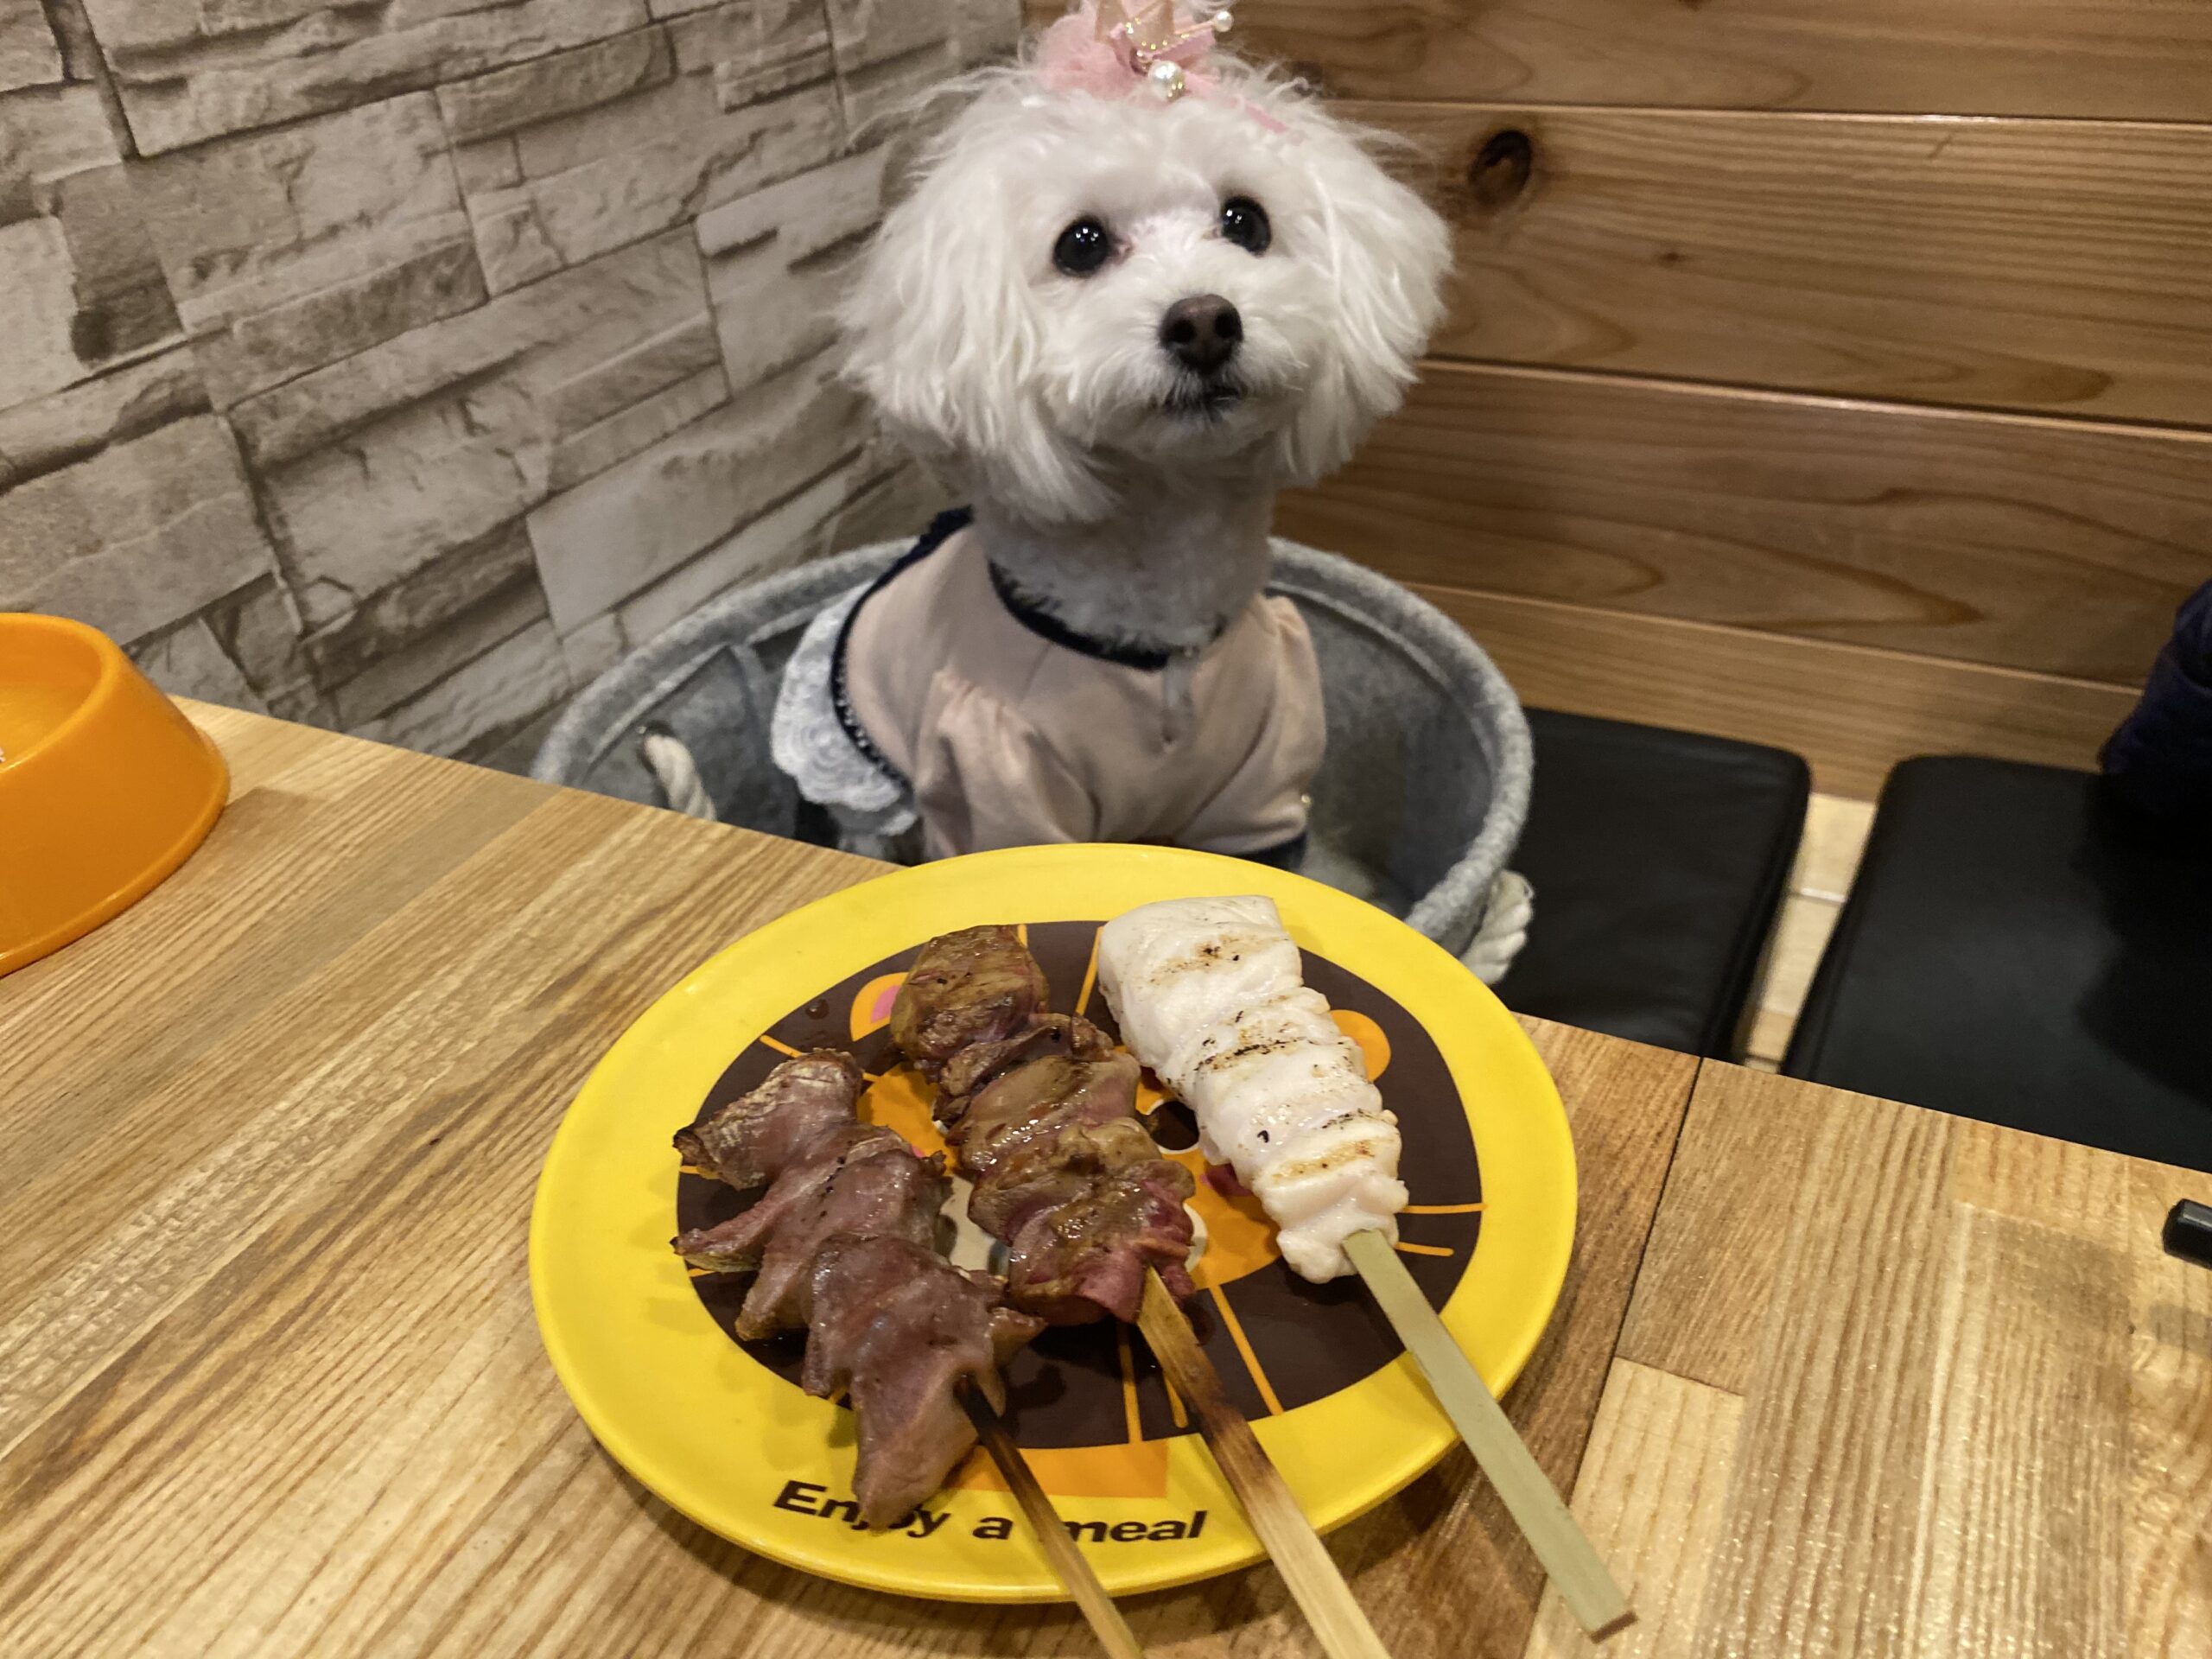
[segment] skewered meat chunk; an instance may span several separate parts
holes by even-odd
[[[772,1236],[790,1220],[819,1202],[849,1147],[873,1139],[868,1127],[849,1121],[842,1128],[826,1130],[808,1146],[806,1155],[796,1158],[779,1169],[767,1192],[746,1211],[713,1227],[690,1229],[673,1241],[675,1250],[692,1266],[719,1272],[752,1272],[758,1268]]]
[[[974,1184],[969,1217],[1007,1244],[1007,1294],[1014,1303],[1057,1324],[1077,1323],[1103,1316],[1135,1319],[1147,1267],[1160,1269],[1173,1292],[1189,1294],[1185,1266],[1192,1231],[1183,1205],[1195,1192],[1191,1174],[1183,1166],[1164,1160],[1134,1112],[1140,1067],[1128,1055],[1115,1052],[1096,1060],[1055,1055],[1031,1059],[998,1075],[976,1096],[957,1103],[947,1141]]]
[[[964,1272],[920,1244],[899,1237],[846,1236],[825,1243],[813,1260],[810,1300],[814,1314],[801,1382],[808,1392],[825,1398],[847,1391],[858,1419],[858,1465],[853,1490],[862,1518],[870,1527],[892,1527],[933,1493],[977,1437],[955,1390],[973,1385],[996,1410],[1005,1404],[1000,1367],[1042,1327],[1042,1322],[1003,1306],[996,1283],[987,1274]]]
[[[1056,1324],[1077,1324],[1105,1317],[1135,1319],[1147,1269],[1158,1268],[1172,1293],[1187,1294],[1192,1223],[1184,1205],[1195,1189],[1188,1170],[1162,1157],[1134,1113],[1140,1067],[1080,1017],[1035,1012],[1025,1027],[978,1038],[957,1052],[901,1047],[912,1060],[936,1065],[940,1079],[937,1116],[961,1169],[973,1182],[969,1217],[1007,1245],[1007,1295],[1015,1306]],[[1039,1003],[1044,994],[1042,974],[1011,929],[987,928],[943,937],[925,948],[920,963],[990,957],[995,978],[1034,985]],[[934,978],[911,993],[946,1023],[978,1028],[998,1021],[963,1020],[958,994]],[[925,1016],[908,1008],[910,988],[902,988],[891,1020],[894,1034],[925,1031]]]
[[[866,1080],[859,1064],[848,1053],[818,1049],[779,1065],[757,1089],[719,1109],[709,1119],[677,1134],[674,1144],[687,1163],[744,1192],[770,1180],[821,1132],[851,1124]]]
[[[810,1328],[804,1383],[814,1393],[849,1392],[860,1424],[855,1497],[868,1525],[892,1526],[931,1494],[976,1441],[975,1428],[951,1390],[976,1385],[996,1405],[1004,1396],[995,1368],[1039,1328],[1038,1322],[1006,1306],[995,1280],[953,1269],[932,1248],[941,1210],[951,1190],[941,1154],[921,1158],[893,1130],[855,1121],[865,1076],[849,1055],[821,1051],[781,1063],[760,1086],[675,1137],[685,1160],[742,1191],[768,1185],[752,1208],[713,1228],[690,1230],[673,1242],[686,1262],[715,1271],[756,1273],[737,1319],[737,1334],[750,1341],[785,1329]]]
[[[971,1045],[944,1065],[939,1077],[939,1118],[945,1117],[948,1106],[977,1092],[995,1077],[1027,1060],[1063,1054],[1082,1059],[1103,1059],[1117,1052],[1114,1044],[1096,1027],[1077,1016],[1047,1013],[1039,1014],[1030,1026],[1009,1038]]]
[[[1147,1268],[1157,1268],[1168,1292],[1180,1300],[1193,1294],[1185,1263],[1192,1246],[1192,1225],[1185,1205],[1195,1191],[1193,1179],[1182,1165],[1154,1157],[1110,1173],[1099,1170],[1077,1196],[1034,1206],[1008,1238],[1007,1296],[1017,1306],[1053,1324],[1079,1324],[1107,1315],[1134,1323],[1141,1310]]]
[[[1396,1176],[1402,1141],[1395,1119],[1368,1078],[1360,1049],[1338,1028],[1325,1000],[1303,984],[1301,958],[1271,901],[1261,896],[1166,901],[1138,908],[1109,923],[1098,935],[1098,982],[1133,1052],[1192,1109],[1208,1159],[1230,1164],[1276,1224],[1282,1255],[1301,1276],[1320,1282],[1353,1271],[1342,1243],[1356,1231],[1379,1230],[1394,1241],[1407,1190]]]
[[[1102,1059],[1084,1059],[1067,1055],[1048,1055],[1027,1060],[995,1076],[976,1095],[940,1103],[940,1122],[963,1169],[978,1183],[987,1180],[1003,1160],[1030,1142],[1048,1141],[1065,1128],[1133,1119],[1141,1067],[1128,1055],[1116,1053]]]
[[[980,926],[939,937],[925,946],[901,987],[890,1020],[892,1037],[900,1052],[929,1077],[935,1078],[944,1064],[972,1045],[998,1041],[1024,1030],[1043,1007],[1047,992],[1042,973],[1012,926]]]
[[[894,1130],[849,1122],[842,1128],[824,1131],[779,1173],[768,1191],[753,1208],[716,1228],[688,1231],[675,1242],[676,1251],[690,1264],[718,1271],[758,1271],[735,1324],[740,1338],[753,1340],[809,1324],[808,1271],[818,1248],[837,1235],[892,1236],[928,1249],[934,1237],[938,1217],[951,1189],[941,1154],[920,1158]]]
[[[1077,1199],[1096,1180],[1158,1160],[1158,1150],[1140,1122],[1126,1117],[1096,1123],[1071,1121],[1048,1135],[1032,1137],[1011,1147],[990,1169],[991,1179],[976,1187],[969,1206],[970,1219],[994,1237],[1012,1240],[1038,1211]]]

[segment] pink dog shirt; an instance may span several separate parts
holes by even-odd
[[[1309,633],[1293,602],[1257,596],[1209,646],[1150,667],[1105,658],[1032,613],[1010,610],[975,537],[959,529],[934,546],[928,539],[855,613],[831,671],[840,718],[912,786],[931,857],[1037,842],[1156,842],[1233,854],[1262,853],[1297,839],[1306,829],[1306,792],[1322,759],[1325,731],[1319,671]]]

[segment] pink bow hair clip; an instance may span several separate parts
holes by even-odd
[[[1046,84],[1056,91],[1088,92],[1103,98],[1119,98],[1143,85],[1166,103],[1192,92],[1207,96],[1218,87],[1218,79],[1206,65],[1219,36],[1230,31],[1234,19],[1228,10],[1217,10],[1192,25],[1180,23],[1176,0],[1141,0],[1134,11],[1122,0],[1085,0],[1085,4],[1046,32],[1037,61]]]

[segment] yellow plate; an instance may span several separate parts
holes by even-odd
[[[545,1348],[577,1409],[606,1449],[669,1503],[726,1538],[793,1567],[863,1586],[931,1598],[986,1601],[1058,1600],[1064,1593],[980,1452],[899,1532],[871,1535],[851,1524],[852,1423],[846,1408],[806,1396],[794,1382],[798,1338],[747,1349],[726,1334],[735,1300],[721,1280],[695,1281],[668,1247],[676,1230],[733,1211],[736,1196],[680,1170],[670,1138],[709,1104],[751,1087],[790,1048],[833,1040],[876,1073],[861,1112],[931,1146],[925,1090],[893,1063],[882,1023],[903,963],[931,935],[984,922],[1021,923],[1052,981],[1055,1006],[1105,1017],[1087,970],[1095,924],[1147,901],[1205,894],[1266,893],[1306,954],[1308,975],[1361,1044],[1406,1136],[1405,1258],[1493,1389],[1504,1389],[1528,1359],[1557,1301],[1570,1256],[1577,1190],[1571,1138],[1555,1089],[1516,1020],[1462,965],[1381,910],[1302,878],[1238,860],[1167,849],[1058,846],[929,863],[850,888],[763,926],[690,974],[626,1032],[588,1079],[555,1137],[539,1183],[530,1237],[533,1296]],[[1317,1527],[1338,1525],[1402,1489],[1450,1447],[1453,1432],[1357,1280],[1307,1286],[1274,1256],[1271,1233],[1252,1204],[1202,1180],[1196,1205],[1208,1240],[1192,1314],[1226,1382]],[[1106,1587],[1118,1595],[1173,1586],[1249,1565],[1263,1554],[1135,1332],[1110,1324],[1048,1334],[1009,1367],[1010,1421]]]

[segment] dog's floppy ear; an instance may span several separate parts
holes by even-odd
[[[1270,111],[1300,137],[1295,159],[1314,179],[1332,292],[1334,345],[1316,370],[1301,416],[1285,437],[1285,468],[1299,482],[1310,482],[1341,467],[1375,422],[1397,408],[1443,309],[1443,285],[1452,259],[1448,227],[1422,197],[1380,166],[1370,146],[1383,141],[1338,122],[1310,99],[1292,95],[1270,103]]]
[[[930,169],[938,153],[949,143],[950,130],[975,97],[976,80],[971,76],[933,86],[882,119],[885,158],[883,203],[887,211],[897,207],[913,194]]]
[[[1095,515],[1109,498],[1082,459],[1045,420],[1033,389],[1042,333],[1027,268],[1032,251],[1008,231],[1014,220],[1002,162],[1004,128],[1015,111],[1014,89],[1005,84],[988,88],[921,156],[904,196],[885,218],[842,310],[848,378],[868,397],[893,433],[951,480],[1046,523]]]

